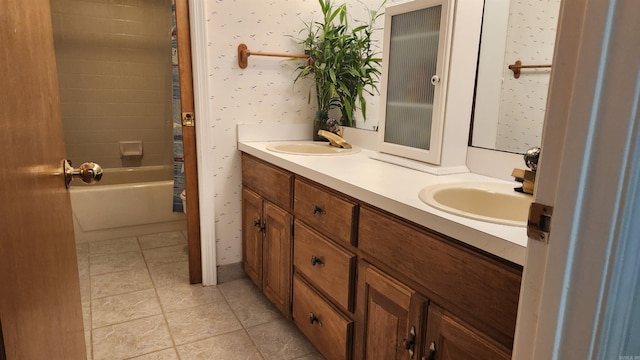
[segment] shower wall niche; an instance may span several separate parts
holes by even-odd
[[[143,140],[144,155],[137,165],[171,165],[173,161],[172,130],[172,64],[171,31],[172,21],[171,0],[51,0],[52,18],[67,157],[77,163],[84,161],[96,161],[106,168],[126,166],[120,156],[120,141]]]

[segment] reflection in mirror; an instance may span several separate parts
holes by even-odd
[[[540,145],[550,73],[549,69],[523,69],[520,77],[516,79],[508,66],[519,60],[524,64],[551,64],[552,60],[558,19],[560,0],[549,0],[533,2],[525,0],[486,0],[484,13],[474,112],[472,123],[472,146],[518,153],[524,153],[528,148]]]

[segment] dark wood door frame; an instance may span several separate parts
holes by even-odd
[[[183,134],[183,146],[185,174],[185,186],[187,197],[187,203],[186,207],[189,267],[189,277],[192,284],[202,282],[202,267],[198,189],[198,178],[196,144],[196,137],[193,84],[191,48],[191,39],[189,23],[189,13],[188,0],[175,0],[175,5],[178,53],[181,107],[183,122],[182,130]],[[190,115],[190,123],[184,120]]]

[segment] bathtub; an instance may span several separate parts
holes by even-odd
[[[135,168],[112,168],[104,169],[102,181],[95,185],[88,186],[74,179],[70,192],[76,236],[76,241],[88,241],[139,235],[147,233],[160,232],[182,229],[186,228],[186,216],[182,213],[172,212],[173,192],[173,180],[165,180],[172,179],[172,166],[147,166]]]

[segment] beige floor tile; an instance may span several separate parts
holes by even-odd
[[[110,254],[126,252],[135,251],[139,251],[140,247],[136,237],[128,237],[124,238],[108,240],[92,242],[90,243],[89,250],[90,254],[94,255],[101,254]]]
[[[81,295],[81,299],[84,303],[90,301],[91,287],[91,283],[89,263],[89,258],[88,254],[82,259],[78,258],[78,271]]]
[[[169,349],[167,349],[149,354],[143,355],[139,357],[131,358],[131,360],[179,360],[178,356],[174,347]]]
[[[97,275],[133,269],[146,268],[145,262],[140,251],[136,251],[132,252],[128,252],[113,254],[108,254],[90,255],[90,271],[91,275]]]
[[[298,331],[294,324],[284,319],[248,328],[247,331],[253,340],[266,360],[284,360],[295,359],[299,357],[314,353],[316,351],[312,344]]]
[[[180,262],[160,263],[156,263],[148,264],[149,271],[155,287],[159,288],[163,287],[189,284],[189,272],[188,261],[178,261]]]
[[[284,318],[279,311],[259,290],[248,278],[226,282],[217,286],[227,300],[235,314],[246,328]]]
[[[92,360],[92,354],[91,335],[91,331],[85,331],[85,342],[87,353],[87,360]]]
[[[85,331],[89,331],[92,327],[91,326],[91,302],[89,301],[82,301],[83,322],[83,324]]]
[[[93,300],[91,309],[92,319],[92,325],[94,329],[97,328],[155,315],[161,314],[162,311],[154,289],[150,289],[124,294],[111,296]]]
[[[144,256],[148,264],[163,263],[175,262],[184,261],[188,261],[188,248],[186,244],[184,245],[171,246],[149,249],[143,251]]]
[[[325,358],[321,355],[318,353],[315,353],[294,359],[297,360],[325,360]]]
[[[153,288],[153,286],[147,269],[134,269],[136,270],[131,270],[112,273],[94,276],[91,276],[91,297],[94,299],[121,294]]]
[[[234,331],[241,330],[242,326],[229,307],[226,301],[222,300],[214,303],[199,306],[167,313],[165,315],[170,331],[176,345],[183,344]]]
[[[255,345],[243,329],[239,331],[225,334],[177,347],[178,352],[181,360],[211,360],[215,359],[234,360],[261,360],[263,359]]]
[[[203,287],[202,285],[197,284],[195,285],[180,285],[168,287],[156,288],[163,310],[167,312],[208,304],[222,300],[223,298],[216,286]]]
[[[85,242],[81,243],[76,243],[76,253],[78,256],[88,254],[89,252],[89,244],[88,242]]]
[[[109,359],[124,359],[154,352],[172,347],[173,345],[167,326],[162,315],[159,315],[105,327],[93,330],[93,346],[94,360]]]
[[[139,236],[138,238],[140,245],[142,249],[147,249],[170,246],[183,245],[187,244],[186,238],[181,231],[176,231],[172,232],[169,232]]]

